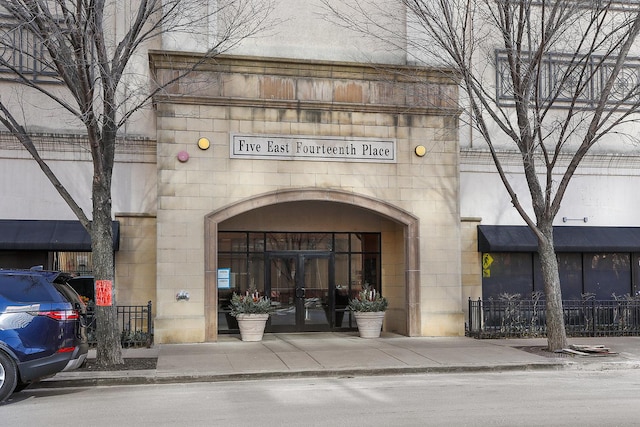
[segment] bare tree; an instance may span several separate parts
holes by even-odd
[[[123,363],[115,304],[111,297],[115,288],[111,190],[116,144],[120,131],[136,112],[148,105],[153,95],[164,88],[151,83],[148,76],[134,75],[130,68],[133,57],[145,53],[149,45],[166,41],[172,36],[178,39],[192,36],[204,43],[202,61],[228,49],[246,38],[255,36],[266,28],[267,19],[273,7],[273,0],[39,0],[0,0],[0,17],[7,26],[0,41],[0,68],[10,71],[16,82],[55,102],[62,110],[76,119],[87,132],[88,148],[93,162],[92,203],[91,217],[87,215],[43,159],[32,139],[29,130],[38,120],[34,117],[22,117],[18,109],[0,98],[0,121],[25,147],[89,233],[91,237],[97,291],[105,291],[107,296],[96,307],[97,333],[97,363],[107,367]],[[110,25],[118,16],[125,27],[121,32],[115,33]],[[45,81],[33,78],[33,68],[48,71]],[[13,61],[15,57],[25,58],[35,66],[24,69],[23,64]]]
[[[614,132],[620,137],[631,137],[629,130],[640,109],[640,91],[636,59],[630,56],[640,28],[640,7],[637,3],[606,0],[585,1],[549,0],[397,0],[407,8],[407,15],[400,18],[392,16],[369,0],[351,0],[349,12],[337,10],[329,1],[324,1],[330,19],[356,31],[376,35],[382,41],[406,52],[408,59],[446,68],[454,72],[459,80],[461,91],[460,104],[469,111],[467,126],[472,126],[486,144],[513,205],[537,238],[547,307],[548,346],[551,351],[567,346],[558,266],[553,239],[553,223],[574,173],[589,152],[598,146],[610,144]],[[515,157],[519,160],[529,193],[519,198],[513,176],[506,172],[506,161]],[[386,23],[395,18],[406,20],[405,33],[390,32]]]

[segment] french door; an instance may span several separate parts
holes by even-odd
[[[334,258],[330,252],[298,251],[289,251],[285,252],[266,252],[265,267],[265,294],[270,297],[275,308],[275,312],[270,317],[270,321],[266,330],[270,332],[325,331],[331,330],[335,308]]]

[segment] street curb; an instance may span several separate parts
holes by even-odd
[[[519,371],[558,370],[566,368],[569,364],[563,363],[533,363],[525,364],[486,365],[468,366],[426,367],[414,367],[371,369],[320,370],[304,371],[260,372],[249,373],[227,374],[162,375],[157,373],[150,375],[139,375],[130,370],[131,375],[123,376],[50,379],[32,384],[28,389],[47,388],[89,387],[98,386],[138,385],[155,384],[171,384],[205,382],[222,382],[245,381],[294,378],[326,378],[335,377],[339,378],[373,376],[425,374],[470,373]]]

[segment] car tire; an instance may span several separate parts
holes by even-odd
[[[17,371],[16,366],[12,359],[4,352],[0,351],[0,402],[1,402],[8,398],[13,392],[17,383]]]
[[[29,382],[24,382],[18,381],[14,389],[13,393],[17,393],[25,389],[31,385],[33,383]]]

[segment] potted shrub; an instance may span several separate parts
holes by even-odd
[[[349,301],[349,308],[354,313],[360,336],[364,338],[376,338],[380,336],[383,320],[389,302],[381,294],[374,289],[368,287],[360,291],[357,297]]]
[[[261,341],[264,333],[265,326],[269,316],[272,311],[271,300],[260,295],[256,289],[252,291],[247,291],[244,295],[233,293],[231,300],[231,315],[237,319],[242,341]]]

